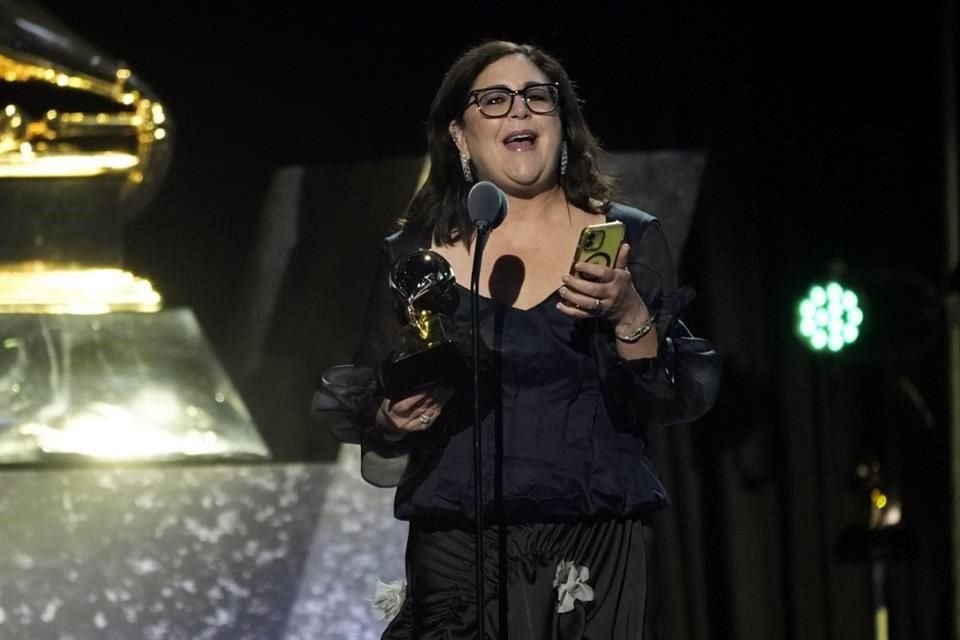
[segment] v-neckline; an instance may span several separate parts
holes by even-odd
[[[481,300],[493,305],[504,308],[523,313],[532,312],[558,296],[558,291],[555,289],[548,294],[548,295],[532,306],[523,308],[507,304],[499,301],[494,298],[480,294],[477,295]],[[455,282],[457,287],[468,296],[471,295],[470,289],[459,282]]]

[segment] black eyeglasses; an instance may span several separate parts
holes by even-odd
[[[501,118],[509,114],[513,107],[515,96],[521,96],[528,109],[533,113],[542,115],[555,112],[559,105],[559,83],[553,83],[531,84],[519,90],[511,90],[503,88],[486,88],[474,90],[469,93],[466,108],[475,103],[481,114],[488,118]]]

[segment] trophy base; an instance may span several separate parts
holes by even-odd
[[[385,397],[391,400],[397,400],[408,397],[429,387],[437,386],[458,387],[467,379],[468,367],[455,342],[447,342],[437,346],[409,354],[383,364],[380,373],[381,384]]]

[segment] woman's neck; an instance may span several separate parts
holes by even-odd
[[[508,195],[508,206],[507,213],[502,225],[506,227],[520,228],[528,226],[541,227],[545,224],[562,224],[569,221],[570,211],[564,192],[561,187],[557,186],[551,189],[529,197],[523,197]]]

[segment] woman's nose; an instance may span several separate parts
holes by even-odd
[[[514,100],[511,106],[510,117],[515,117],[520,118],[525,117],[529,117],[532,113],[527,105],[526,101],[522,95],[517,95]]]

